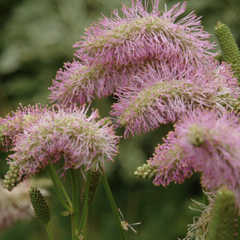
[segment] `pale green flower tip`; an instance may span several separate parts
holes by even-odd
[[[134,173],[135,176],[139,177],[139,173],[140,172],[136,171]]]
[[[189,132],[188,136],[190,140],[190,143],[196,146],[201,146],[204,142],[205,141],[204,138],[204,133],[203,133],[201,128],[198,128],[200,127],[196,124],[194,124],[189,128]]]
[[[148,173],[146,171],[143,175],[143,178],[147,178],[148,177]]]
[[[226,24],[223,24],[219,21],[218,21],[215,28],[216,29],[220,28]]]

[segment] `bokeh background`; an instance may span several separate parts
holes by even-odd
[[[20,102],[24,105],[39,103],[48,104],[49,87],[58,69],[62,67],[64,62],[72,61],[75,50],[71,47],[84,34],[84,29],[101,17],[101,13],[109,17],[113,8],[120,10],[122,1],[127,6],[131,5],[131,0],[0,0],[0,116],[5,117],[10,111],[15,111]],[[133,174],[137,167],[141,165],[151,157],[158,143],[162,143],[162,139],[173,126],[167,125],[146,134],[125,140],[121,140],[119,149],[120,153],[113,162],[106,164],[106,171],[110,186],[117,204],[129,223],[142,221],[142,224],[136,227],[137,235],[130,230],[127,233],[128,239],[149,240],[147,239],[173,240],[186,237],[187,224],[192,224],[192,217],[200,214],[196,211],[190,210],[187,206],[192,205],[191,198],[202,202],[202,194],[199,182],[200,178],[199,174],[195,174],[182,185],[177,185],[173,183],[166,189],[162,187],[155,187],[150,180],[137,179]],[[240,0],[188,0],[186,13],[182,17],[194,10],[197,16],[202,16],[202,23],[205,30],[212,34],[211,41],[216,41],[214,34],[214,28],[218,20],[230,27],[240,46]],[[88,225],[88,239],[105,240],[116,240],[120,239],[119,235],[110,206],[102,185],[100,183],[97,193],[95,202],[90,206]],[[14,224],[13,228],[0,233],[0,239],[5,240],[17,239],[24,240],[38,240],[47,239],[45,228],[36,218],[29,222],[18,222]],[[51,208],[53,217],[50,223],[55,239],[64,240],[70,240],[70,217],[61,217],[60,212],[64,210],[60,204],[52,187],[52,196],[47,199]],[[99,109],[101,117],[108,116],[113,100],[110,98],[93,101],[92,106]],[[6,161],[7,153],[0,153],[0,177],[3,178],[8,169]],[[166,0],[169,10],[178,0]],[[42,171],[37,177],[49,177],[48,171]],[[63,184],[69,189],[70,185],[69,175]],[[164,1],[160,0],[159,8],[164,11]],[[121,135],[123,131],[121,129],[116,132]],[[83,182],[82,177],[79,171],[79,178]],[[217,52],[220,47],[216,47]]]

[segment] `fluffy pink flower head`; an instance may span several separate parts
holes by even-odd
[[[184,12],[186,8],[186,1],[180,7],[180,3],[176,4],[168,12],[165,4],[165,9],[162,13],[158,10],[159,0],[152,1],[153,9],[149,14],[147,11],[148,0],[143,5],[141,0],[132,1],[132,6],[129,8],[124,5],[122,9],[123,14],[123,18],[120,17],[117,10],[113,11],[110,19],[105,17],[97,24],[94,23],[90,28],[86,29],[86,36],[82,37],[83,40],[74,45],[79,48],[76,55],[83,61],[87,62],[91,65],[100,63],[100,65],[113,67],[126,66],[130,63],[138,63],[147,59],[170,61],[172,62],[172,66],[182,64],[189,64],[196,65],[206,64],[205,61],[211,59],[214,54],[208,51],[215,46],[208,41],[210,35],[203,31],[203,27],[200,24],[200,20],[192,12],[187,16],[175,22],[176,18]]]
[[[126,87],[117,90],[116,95],[119,101],[113,105],[113,109],[110,115],[117,117],[116,122],[116,127],[122,126],[125,127],[124,137],[128,137],[130,132],[133,136],[135,131],[138,134],[142,132],[146,132],[157,128],[162,124],[172,123],[176,122],[179,117],[182,113],[190,112],[198,107],[203,108],[215,108],[220,113],[226,111],[225,107],[233,104],[234,99],[238,97],[240,93],[240,89],[237,85],[237,79],[234,77],[229,65],[226,64],[218,65],[216,61],[213,65],[209,65],[209,69],[204,71],[200,68],[194,75],[187,73],[179,74],[177,68],[170,70],[168,66],[162,67],[157,71],[158,67],[150,65],[133,77],[132,84]]]
[[[182,150],[184,154],[191,157],[193,166],[195,171],[202,172],[202,183],[204,187],[209,190],[220,187],[222,184],[226,184],[231,190],[240,189],[240,181],[239,177],[240,171],[240,130],[239,117],[235,116],[234,112],[226,112],[221,116],[215,111],[203,110],[198,110],[188,115],[184,115],[176,125],[176,130],[175,130],[179,140],[178,145]]]
[[[23,107],[20,103],[20,107],[19,107],[16,112],[12,112],[12,116],[9,115],[4,118],[0,118],[0,150],[7,151],[8,151],[12,148],[12,144],[17,135],[23,132],[24,128],[31,124],[34,124],[45,112],[50,111],[52,111],[46,106],[42,106],[41,104],[33,106]]]
[[[208,190],[213,192],[224,184],[235,193],[237,205],[240,206],[240,132],[239,116],[236,116],[234,112],[226,112],[220,116],[216,111],[204,110],[198,109],[191,113],[184,115],[176,124],[174,134],[170,132],[166,146],[158,147],[155,155],[153,159],[150,159],[150,165],[160,167],[171,158],[173,162],[178,161],[181,159],[196,172],[202,172],[201,184]],[[154,179],[155,184],[163,184],[158,178],[164,178],[164,172],[159,171],[159,176]],[[165,174],[165,178],[169,178],[169,174]],[[176,148],[178,151],[178,155],[174,152]],[[176,176],[172,177],[175,181]]]
[[[52,102],[56,101],[62,104],[67,105],[73,102],[78,103],[81,105],[85,103],[86,101],[91,102],[96,96],[99,98],[106,97],[109,95],[114,93],[114,89],[119,85],[119,81],[121,80],[121,84],[125,86],[129,79],[131,74],[134,70],[129,66],[127,71],[124,73],[120,71],[115,70],[111,70],[107,71],[103,66],[99,65],[92,67],[84,63],[77,61],[72,62],[74,63],[66,63],[64,67],[65,68],[64,72],[61,68],[58,72],[55,80],[53,80],[53,86],[49,88],[52,92],[49,98]]]
[[[177,142],[176,133],[170,132],[167,139],[163,139],[165,144],[159,145],[155,148],[155,152],[153,157],[148,160],[149,165],[152,166],[157,167],[155,175],[155,178],[153,182],[156,186],[163,185],[161,186],[167,187],[172,180],[176,183],[182,183],[186,177],[190,177],[193,173],[191,162],[188,157],[183,156],[182,152],[175,142]]]
[[[70,168],[80,168],[83,164],[88,168],[94,167],[98,168],[100,163],[102,167],[105,161],[113,160],[113,156],[115,156],[117,152],[117,144],[120,138],[115,135],[110,122],[107,118],[98,121],[95,119],[99,118],[98,111],[93,111],[91,115],[87,118],[86,113],[88,109],[84,106],[80,108],[73,106],[71,108],[65,109],[59,106],[52,107],[52,111],[46,111],[38,121],[24,129],[23,133],[18,134],[14,142],[14,146],[13,150],[15,153],[9,156],[12,165],[16,165],[20,168],[19,173],[19,179],[33,175],[38,172],[50,163],[58,163],[62,157],[64,160],[64,165],[62,169],[65,171]]]
[[[132,1],[132,5],[130,8],[123,6],[122,11],[124,15],[123,18],[119,17],[118,12],[114,11],[111,19],[105,17],[97,24],[93,24],[90,28],[86,30],[86,35],[74,46],[78,48],[76,56],[80,58],[80,62],[76,61],[65,64],[65,70],[60,70],[53,82],[53,86],[49,88],[52,92],[49,99],[62,104],[69,104],[69,102],[73,102],[81,104],[88,102],[96,96],[99,98],[113,94],[115,89],[132,83],[128,79],[135,80],[131,76],[141,72],[146,66],[152,62],[156,62],[161,70],[167,62],[169,70],[177,68],[179,73],[183,74],[187,72],[193,73],[198,69],[206,68],[211,63],[213,58],[216,54],[209,52],[215,46],[209,42],[209,34],[202,30],[203,28],[200,24],[200,20],[192,13],[180,20],[176,22],[176,18],[184,12],[186,7],[186,3],[174,5],[172,9],[168,11],[166,7],[165,11],[161,13],[158,9],[159,1],[153,1],[153,10],[148,14],[147,9],[148,1],[146,1],[144,6],[140,0]]]

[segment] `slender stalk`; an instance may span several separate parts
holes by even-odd
[[[49,238],[49,240],[54,240],[51,230],[48,223],[46,224],[45,225]]]
[[[84,223],[85,221],[85,225],[86,224],[85,220],[88,218],[86,217],[88,212],[88,201],[90,180],[90,170],[88,170],[87,177],[86,187],[85,192],[85,196],[84,203],[83,212],[82,214],[79,228],[80,232],[82,231]],[[83,235],[87,234],[84,231]],[[86,229],[86,226],[85,227]]]
[[[72,203],[67,193],[60,180],[57,174],[55,173],[54,176],[61,190],[67,201],[70,207],[71,205],[72,207]],[[51,163],[51,166],[50,166],[54,172],[55,172],[53,165]]]
[[[209,205],[209,203],[208,196],[204,193],[208,191],[205,190],[207,189],[203,187],[202,191],[203,190],[204,191],[203,194],[203,204],[207,205],[205,206]]]
[[[236,240],[240,240],[240,215],[238,215],[237,218],[237,226],[238,224],[237,231],[237,235]],[[239,210],[239,209],[238,208],[238,210]]]
[[[68,203],[68,205],[65,201],[62,196],[60,191],[59,186],[61,186],[61,190],[64,189],[64,188],[61,183],[59,179],[59,181],[57,181],[58,177],[55,172],[54,167],[53,168],[52,164],[50,164],[47,166],[51,177],[56,191],[59,199],[65,209],[71,214],[73,212],[72,205],[72,204],[69,198],[67,199],[69,199]]]
[[[105,173],[102,167],[100,165],[100,168],[102,172],[101,179],[103,184],[108,198],[114,215],[117,225],[120,235],[122,240],[126,240],[126,236],[123,228],[121,224],[121,221],[119,215],[118,210],[117,208],[113,197],[109,186],[107,181]]]
[[[74,240],[78,239],[77,235],[76,234],[78,233],[79,215],[79,196],[78,185],[77,170],[71,169],[70,170],[71,177],[72,193],[73,211],[73,212],[71,216],[72,232],[72,240]]]
[[[86,212],[87,212],[85,216],[83,227],[83,235],[84,239],[87,239],[87,226],[88,212],[88,206],[87,204],[87,208]]]

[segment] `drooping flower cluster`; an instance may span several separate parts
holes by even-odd
[[[7,119],[12,124],[17,116],[22,116],[23,119],[35,119],[34,113],[40,111],[34,111],[39,108],[41,113],[36,115],[38,119],[34,121],[25,122],[21,125],[21,129],[17,124],[16,132],[13,126],[12,131],[2,131],[4,137],[13,139],[12,150],[16,152],[9,156],[9,162],[11,166],[15,165],[19,167],[19,179],[33,175],[50,163],[54,163],[59,162],[61,158],[64,158],[64,164],[63,168],[64,172],[70,168],[78,168],[84,165],[88,168],[94,167],[98,168],[99,163],[102,167],[105,161],[112,160],[113,156],[117,154],[117,144],[120,138],[115,135],[111,123],[107,118],[96,121],[99,116],[98,111],[93,111],[89,117],[86,116],[88,109],[84,106],[80,108],[73,106],[65,109],[60,106],[54,106],[50,108],[43,107],[41,108],[37,106],[36,108],[28,107],[32,110],[32,115],[26,115],[27,111],[25,108],[21,115],[19,111],[13,117],[2,120],[8,126]]]
[[[175,126],[175,131],[170,133],[167,140],[165,140],[165,144],[160,145],[156,148],[154,157],[149,160],[149,165],[158,167],[156,176],[154,180],[154,185],[168,185],[170,181],[180,182],[191,174],[191,171],[202,172],[201,184],[208,190],[212,191],[224,184],[235,193],[236,201],[239,207],[240,205],[240,130],[239,119],[234,112],[227,112],[220,116],[216,111],[202,110],[198,109],[191,113],[185,114]]]
[[[65,64],[65,70],[60,70],[50,89],[52,92],[49,98],[53,101],[57,101],[66,104],[70,101],[82,104],[86,101],[89,101],[96,96],[100,98],[108,95],[114,93],[114,90],[121,88],[135,81],[132,76],[140,76],[141,72],[149,65],[159,71],[167,64],[168,72],[174,71],[183,76],[188,74],[193,75],[197,69],[203,69],[212,64],[212,60],[215,54],[210,51],[215,46],[208,41],[210,35],[204,31],[199,19],[192,13],[176,22],[176,18],[184,12],[186,7],[186,3],[174,5],[172,9],[168,11],[166,6],[162,13],[158,10],[159,0],[152,1],[153,9],[149,14],[147,11],[147,0],[144,5],[140,0],[132,1],[132,6],[129,8],[124,5],[122,9],[123,15],[123,19],[119,16],[117,11],[114,11],[111,19],[104,17],[98,24],[94,24],[86,30],[86,36],[82,37],[82,40],[75,45],[78,49],[76,55],[80,60]]]
[[[2,187],[2,180],[0,180],[0,231],[4,231],[8,228],[12,227],[13,223],[17,221],[30,220],[34,215],[32,207],[30,203],[29,194],[28,192],[31,186],[38,186],[41,190],[44,196],[48,196],[50,193],[44,188],[51,186],[52,182],[48,179],[32,179],[22,182],[15,188],[10,192]]]

